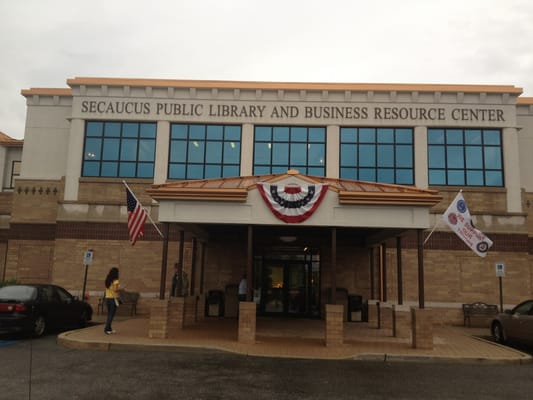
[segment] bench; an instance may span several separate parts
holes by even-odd
[[[130,315],[132,316],[137,314],[137,305],[140,295],[138,292],[131,292],[123,290],[119,290],[119,296],[121,303],[118,309],[122,309],[124,307],[130,307]],[[104,310],[104,299],[103,297],[99,299],[98,307],[98,311],[97,309],[98,314],[103,314]]]
[[[499,313],[498,306],[493,304],[488,304],[481,302],[473,302],[475,303],[465,304],[462,305],[464,317],[464,326],[471,327],[471,317],[488,317],[496,315]]]

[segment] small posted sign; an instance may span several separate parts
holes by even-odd
[[[496,263],[495,266],[496,276],[499,277],[504,277],[505,275],[505,264],[500,262],[498,263]]]
[[[86,267],[87,266],[91,265],[93,258],[93,251],[91,250],[87,250],[89,251],[84,252],[83,263]]]

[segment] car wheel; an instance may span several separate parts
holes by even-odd
[[[33,327],[33,334],[35,337],[39,337],[43,335],[46,329],[46,322],[43,316],[39,315],[35,318],[35,319]]]
[[[499,343],[504,344],[506,340],[505,335],[504,329],[501,323],[499,322],[494,322],[492,325],[492,335],[495,341]]]

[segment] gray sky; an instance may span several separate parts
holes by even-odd
[[[66,87],[66,79],[78,76],[145,78],[281,81],[312,82],[510,84],[524,89],[524,96],[533,96],[533,0],[277,0],[148,0],[0,0],[0,130],[15,138],[23,138],[26,108],[19,90],[34,87]]]

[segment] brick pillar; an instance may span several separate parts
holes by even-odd
[[[411,316],[411,311],[409,306],[403,305],[393,305],[393,336],[399,338],[411,338],[412,333]]]
[[[379,325],[381,329],[387,329],[392,331],[393,327],[393,304],[390,302],[381,302],[379,306],[380,307],[380,311],[379,315],[380,317],[380,321]]]
[[[368,300],[368,323],[369,327],[379,329],[380,327],[380,320],[379,316],[380,310],[380,304],[378,300]]]
[[[168,325],[169,335],[183,329],[184,325],[185,305],[185,299],[182,297],[170,297],[169,316],[169,321]]]
[[[256,332],[256,302],[239,302],[238,330],[238,341],[242,343],[251,344],[255,344]]]
[[[184,298],[184,326],[191,326],[195,324],[196,320],[196,296],[187,296],[185,297]]]
[[[326,316],[325,327],[325,342],[326,346],[343,345],[343,338],[344,334],[343,330],[344,316],[344,306],[340,305],[326,304],[325,307]]]
[[[433,325],[432,310],[428,309],[413,308],[411,309],[412,317],[412,344],[413,348],[428,349],[433,349]]]
[[[169,311],[169,300],[157,300],[152,303],[150,315],[149,328],[149,338],[158,338],[163,339],[168,337]]]

